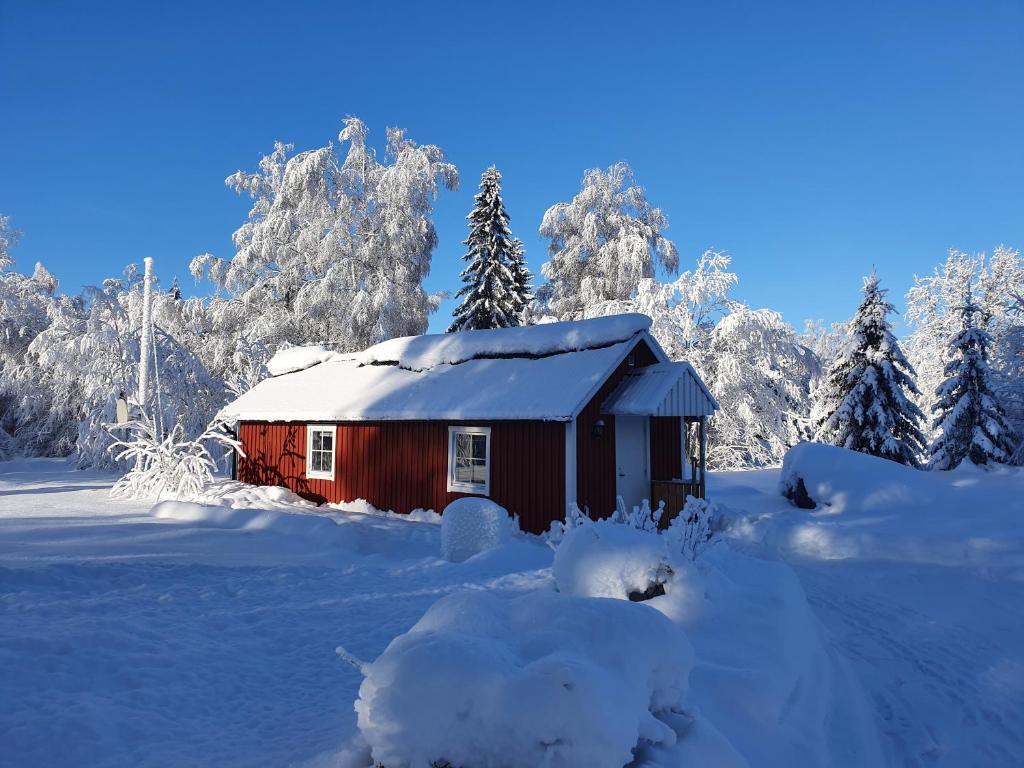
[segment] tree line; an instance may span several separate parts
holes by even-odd
[[[771,308],[751,308],[732,296],[739,279],[727,254],[709,249],[683,271],[664,211],[651,204],[626,163],[585,172],[578,194],[547,209],[538,230],[549,246],[538,278],[529,271],[522,241],[513,235],[496,167],[484,170],[468,221],[464,267],[450,331],[586,318],[629,311],[650,315],[654,334],[671,358],[688,360],[702,374],[723,407],[710,423],[709,464],[720,469],[778,464],[787,448],[804,439],[819,439],[917,466],[953,467],[966,458],[977,463],[1020,461],[1024,408],[1024,265],[1017,250],[1000,246],[989,255],[951,252],[933,274],[916,279],[907,296],[909,335],[897,341],[888,319],[893,310],[875,276],[865,279],[864,300],[848,324],[809,323],[799,333]],[[369,144],[366,124],[348,117],[335,144],[296,153],[291,145],[278,143],[253,172],[237,171],[226,185],[252,199],[251,212],[233,235],[234,253],[229,259],[203,253],[190,261],[191,276],[211,286],[207,295],[185,298],[176,281],[157,292],[154,307],[155,406],[165,423],[197,437],[226,401],[266,377],[266,361],[282,346],[315,343],[350,352],[393,337],[423,333],[443,297],[423,288],[437,244],[432,207],[439,194],[459,187],[459,172],[438,146],[417,144],[400,129],[389,129],[381,156]],[[0,216],[0,457],[76,455],[80,467],[110,467],[109,432],[117,397],[134,391],[139,357],[142,278],[137,265],[74,296],[61,293],[57,279],[40,264],[27,276],[12,269],[17,234],[8,218]]]

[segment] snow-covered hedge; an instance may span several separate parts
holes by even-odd
[[[684,633],[664,615],[644,605],[624,601],[578,598],[551,592],[537,592],[510,599],[485,592],[451,594],[435,604],[409,632],[395,639],[374,663],[366,665],[356,707],[361,734],[371,748],[374,763],[393,768],[436,764],[458,766],[524,766],[618,768],[633,761],[635,751],[655,744],[674,745],[678,734],[664,720],[679,719],[694,654]]]
[[[441,520],[441,556],[452,562],[461,562],[479,553],[495,548],[505,541],[512,532],[512,521],[505,509],[491,500],[480,497],[463,497],[451,502],[444,510]]]
[[[679,566],[678,557],[673,557],[667,545],[669,538],[608,520],[602,520],[570,529],[556,550],[553,567],[553,572],[559,591],[578,596],[626,599],[633,593],[643,593],[655,584],[666,584]]]

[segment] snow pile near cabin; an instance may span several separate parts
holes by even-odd
[[[290,347],[279,351],[267,362],[267,369],[271,376],[278,376],[307,369],[338,356],[338,353],[331,351],[320,345]]]
[[[316,508],[317,505],[303,498],[286,488],[279,486],[258,486],[232,480],[220,480],[207,485],[202,491],[190,499],[196,503],[208,506],[214,506],[279,510],[289,510],[297,507]]]
[[[457,499],[446,507],[441,517],[441,556],[451,562],[462,562],[477,554],[498,547],[508,539],[512,532],[513,522],[504,508],[489,499],[469,496]]]
[[[586,320],[552,323],[541,325],[405,337],[387,340],[354,356],[362,365],[390,364],[414,371],[422,371],[445,364],[455,365],[469,360],[491,357],[536,357],[602,347],[625,341],[650,327],[651,319],[644,314],[630,313]]]
[[[643,593],[654,584],[666,584],[682,564],[670,554],[665,537],[608,520],[601,520],[571,529],[559,545],[554,558],[553,572],[559,591],[576,596],[627,599],[630,594]]]
[[[809,512],[786,507],[787,515],[759,515],[736,521],[729,535],[746,540],[756,539],[771,547],[814,560],[881,559],[958,566],[963,565],[1024,567],[1024,498],[1019,493],[1024,475],[1019,468],[982,469],[967,463],[952,471],[923,471],[850,450],[821,444],[805,443],[792,448],[785,457],[778,490],[784,496],[800,479],[817,507]],[[985,526],[979,527],[973,510],[985,510]]]
[[[693,655],[684,633],[666,617],[644,605],[624,601],[578,598],[550,592],[535,592],[511,599],[480,591],[450,595],[435,603],[411,630],[395,639],[374,663],[367,665],[356,705],[359,729],[372,752],[373,763],[395,768],[425,765],[619,768],[634,761],[634,750],[676,743],[678,733],[665,722],[680,715]]]

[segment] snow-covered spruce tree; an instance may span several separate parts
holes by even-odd
[[[1015,437],[995,393],[992,373],[989,364],[990,335],[978,325],[979,305],[975,303],[969,283],[959,310],[961,329],[951,340],[953,355],[945,370],[947,378],[935,391],[937,399],[932,409],[935,416],[934,425],[940,433],[930,446],[931,468],[943,470],[954,469],[966,458],[977,465],[1009,462],[1016,448]]]
[[[522,321],[525,312],[534,298],[533,287],[534,276],[526,265],[525,246],[519,238],[513,238],[511,242],[510,255],[510,269],[513,280],[513,288],[516,311]]]
[[[915,330],[904,342],[907,355],[917,372],[917,382],[923,393],[917,402],[926,413],[931,409],[935,389],[946,379],[945,366],[951,359],[949,341],[960,329],[961,319],[959,308],[962,304],[964,285],[974,285],[974,299],[979,308],[976,323],[991,336],[990,359],[996,392],[1017,432],[1024,432],[1024,363],[1019,354],[1021,341],[1024,337],[1024,260],[1018,250],[1001,245],[990,254],[967,254],[953,249],[931,275],[915,278],[913,287],[907,292],[907,322]],[[930,430],[929,438],[936,438],[935,430]]]
[[[925,449],[925,441],[920,429],[923,413],[908,395],[919,394],[914,378],[914,370],[905,356],[892,332],[888,317],[895,307],[885,299],[886,290],[880,288],[877,276],[873,274],[864,280],[863,299],[848,327],[849,341],[833,364],[818,390],[814,416],[817,440],[917,467]]]
[[[621,161],[605,171],[593,169],[586,172],[580,192],[568,203],[557,203],[545,213],[540,230],[541,236],[550,240],[548,250],[551,259],[542,266],[542,273],[548,282],[537,289],[537,299],[544,313],[560,320],[578,319],[584,316],[588,308],[603,302],[631,300],[642,278],[654,278],[656,263],[673,272],[678,268],[678,256],[675,245],[661,233],[669,225],[663,211],[650,205],[643,189],[635,184],[632,169]]]
[[[423,333],[440,299],[422,288],[438,238],[432,219],[433,202],[441,188],[456,189],[459,173],[436,145],[417,145],[400,129],[389,129],[383,162],[368,144],[365,123],[350,116],[339,136],[340,148],[348,147],[341,157],[333,144],[291,156],[292,146],[278,143],[253,174],[240,171],[226,180],[227,185],[255,200],[247,221],[234,233],[235,255],[229,261],[205,254],[194,259],[190,269],[197,279],[207,275],[219,293],[210,303],[211,331],[224,342],[216,347],[216,362],[203,354],[212,371],[230,362],[235,352],[234,341],[244,334],[272,351],[285,341],[294,344],[325,343],[343,351],[361,349],[388,338]],[[223,378],[236,378],[242,372],[225,369]]]
[[[513,244],[508,217],[501,195],[501,173],[492,165],[483,173],[473,209],[467,217],[470,231],[464,243],[468,249],[463,258],[468,263],[460,275],[464,284],[455,295],[462,301],[454,310],[449,332],[519,326],[520,298],[515,275],[512,270],[513,258],[512,250]]]

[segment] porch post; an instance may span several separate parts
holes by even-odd
[[[705,497],[707,439],[706,416],[701,416],[700,421],[700,491],[701,499]]]

